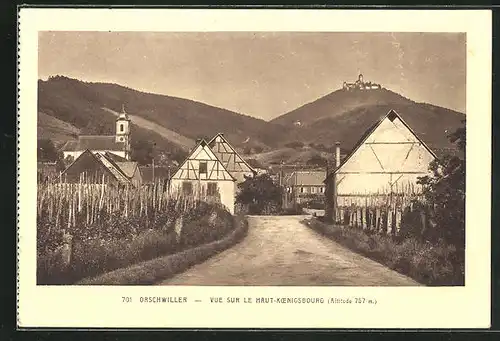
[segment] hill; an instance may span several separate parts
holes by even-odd
[[[76,139],[81,130],[72,125],[68,123],[47,114],[43,112],[38,112],[37,123],[37,133],[39,139],[51,139],[54,143],[59,144],[65,141],[69,140]]]
[[[444,108],[424,103],[415,102],[387,89],[379,89],[377,90],[337,90],[317,100],[302,106],[271,121],[273,123],[282,125],[288,132],[287,137],[280,141],[281,146],[294,141],[310,144],[321,145],[331,147],[336,141],[340,142],[343,149],[350,150],[367,129],[390,110],[396,110],[422,140],[439,154],[441,151],[456,148],[448,140],[447,135],[459,127],[463,126],[464,114]]]
[[[141,135],[140,138],[155,136],[155,140],[163,145],[168,145],[186,150],[185,142],[201,137],[210,138],[218,132],[224,132],[230,141],[238,147],[249,146],[260,146],[267,147],[272,146],[276,141],[276,136],[281,133],[279,126],[254,118],[191,100],[137,91],[126,87],[114,84],[85,82],[62,76],[56,76],[44,81],[40,80],[38,84],[38,100],[39,110],[51,116],[68,123],[82,130],[83,134],[97,134],[112,133],[114,129],[114,115],[110,115],[110,111],[121,111],[123,104],[128,113],[142,119],[141,123],[133,126],[134,136]],[[166,129],[162,135],[148,128],[157,129],[158,125]]]

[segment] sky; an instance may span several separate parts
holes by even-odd
[[[360,71],[369,80],[418,102],[426,102],[465,113],[466,87],[466,36],[460,33],[364,33],[318,32],[130,32],[59,32],[39,32],[38,76],[45,80],[50,76],[61,75],[86,81],[115,83],[142,91],[190,99],[266,120],[272,119],[340,88],[344,81],[355,81]]]

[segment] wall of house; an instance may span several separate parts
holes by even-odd
[[[232,214],[234,214],[235,192],[235,182],[230,180],[220,181],[214,180],[194,180],[172,179],[171,181],[170,188],[171,194],[175,196],[182,192],[182,187],[184,182],[190,182],[192,185],[193,193],[206,193],[208,183],[217,183],[218,190],[220,197],[220,201],[228,210]]]

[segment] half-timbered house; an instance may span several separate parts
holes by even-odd
[[[173,195],[195,196],[202,197],[212,197],[216,198],[232,213],[234,213],[235,191],[235,179],[225,167],[208,145],[205,140],[201,140],[196,145],[185,160],[173,175],[170,182],[170,190]]]
[[[409,190],[407,188],[418,189],[417,181],[419,177],[427,175],[429,164],[437,157],[434,153],[403,120],[396,111],[390,110],[387,114],[369,128],[350,152],[342,161],[337,160],[338,164],[334,170],[328,174],[325,181],[328,188],[329,184],[334,189],[333,193],[337,200],[337,205],[342,205],[348,202],[368,196],[392,194]]]

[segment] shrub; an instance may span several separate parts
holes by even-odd
[[[192,220],[182,227],[180,239],[180,244],[183,248],[208,243],[216,240],[226,235],[235,228],[232,215],[226,210],[219,207],[214,207],[212,210],[203,215],[201,219]]]
[[[316,219],[311,219],[303,222],[309,227],[354,251],[374,260],[423,284],[430,285],[464,285],[464,262],[461,250],[453,245],[447,244],[442,241],[436,244],[409,237],[402,239],[397,239],[387,235],[372,233],[355,228],[325,224]]]

